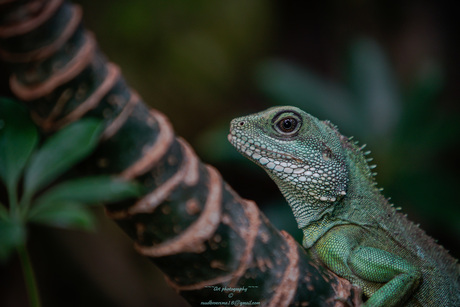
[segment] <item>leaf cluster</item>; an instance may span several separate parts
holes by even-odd
[[[111,176],[100,176],[76,178],[58,182],[59,178],[91,153],[97,145],[103,128],[102,123],[95,119],[83,119],[67,126],[46,139],[42,140],[38,131],[25,108],[17,102],[0,97],[0,184],[5,185],[7,197],[2,202],[0,199],[0,261],[5,261],[15,249],[25,246],[27,235],[27,224],[34,223],[61,228],[91,230],[95,223],[94,217],[90,209],[90,205],[101,204],[139,195],[140,189],[135,183],[123,181]]]

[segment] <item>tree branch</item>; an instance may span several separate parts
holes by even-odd
[[[158,111],[148,109],[139,96],[127,86],[117,66],[108,62],[98,48],[94,38],[81,24],[82,11],[79,7],[60,0],[43,0],[17,1],[11,0],[0,3],[0,56],[11,68],[10,87],[14,94],[27,105],[35,122],[39,125],[44,133],[53,133],[68,124],[84,117],[94,117],[104,120],[105,129],[98,148],[94,154],[77,169],[84,174],[110,174],[142,183],[147,193],[141,198],[106,206],[106,212],[131,238],[137,251],[152,260],[164,273],[169,284],[174,288],[192,305],[199,305],[203,302],[251,301],[270,306],[306,305],[315,306],[331,306],[341,303],[335,298],[350,299],[350,283],[339,279],[311,262],[303,249],[289,235],[274,228],[253,202],[240,198],[223,180],[214,168],[201,162],[186,141],[176,137],[167,118]]]

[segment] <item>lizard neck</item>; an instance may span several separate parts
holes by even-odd
[[[333,227],[340,225],[350,224],[348,221],[334,218],[332,218],[333,214],[327,214],[322,216],[322,218],[318,220],[313,222],[307,226],[302,229],[304,235],[302,245],[307,249],[311,248],[316,242],[320,238]]]
[[[343,208],[346,210],[340,210],[346,212],[356,209],[363,209],[362,206],[373,203],[381,203],[383,198],[375,180],[374,176],[363,154],[358,147],[353,144],[347,144],[344,149],[345,153],[349,179],[346,196],[343,199]],[[366,208],[366,210],[372,210],[372,208]]]
[[[309,225],[321,220],[325,216],[331,214],[334,210],[334,203],[337,202],[322,201],[315,197],[309,194],[309,191],[299,189],[292,185],[281,180],[269,173],[273,180],[277,183],[280,190],[283,195],[292,209],[295,218],[299,229],[303,229]]]
[[[332,228],[339,225],[352,224],[365,226],[373,224],[374,218],[381,213],[376,205],[385,201],[377,187],[373,176],[363,154],[355,147],[350,147],[345,149],[349,181],[348,180],[346,195],[333,203],[321,202],[313,198],[303,197],[299,195],[290,200],[286,198],[293,209],[303,202],[308,205],[304,207],[313,208],[314,213],[310,213],[308,217],[304,216],[295,216],[304,235],[303,245],[306,249],[312,247],[316,242],[321,237]],[[292,210],[296,213],[300,210]]]

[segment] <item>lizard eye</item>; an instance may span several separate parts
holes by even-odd
[[[287,115],[289,116],[279,118],[275,123],[275,129],[279,132],[285,135],[292,135],[296,133],[300,129],[301,123],[300,119],[292,114]]]
[[[291,132],[296,128],[297,122],[294,118],[287,118],[285,119],[284,119],[278,123],[279,128],[284,132]]]

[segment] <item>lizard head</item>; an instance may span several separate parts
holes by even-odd
[[[321,121],[296,107],[285,106],[271,108],[262,112],[234,119],[231,123],[229,140],[237,150],[267,171],[277,184],[283,194],[297,198],[308,198],[308,204],[325,205],[336,201],[346,194],[348,175],[340,133],[328,122]]]

